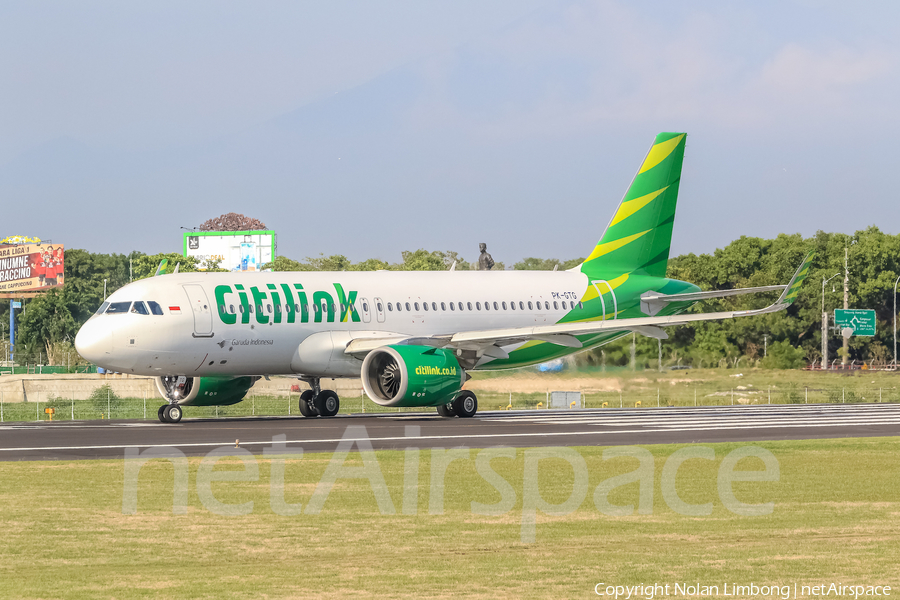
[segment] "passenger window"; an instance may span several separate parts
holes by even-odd
[[[441,302],[441,309],[442,311],[446,311],[446,306],[444,302]]]
[[[466,305],[468,310],[471,311],[472,311],[472,304],[471,302],[467,302]]]
[[[583,302],[581,301],[579,301],[578,306],[579,309],[583,309]]]
[[[321,307],[317,304],[314,304],[313,307],[314,312],[317,313],[319,312],[320,308]]]
[[[451,311],[455,311],[455,309],[454,302],[450,302],[449,305],[449,307]]]
[[[504,300],[502,303],[502,306],[503,310],[507,310],[507,304]]]
[[[437,307],[435,302],[432,302],[432,309],[435,311],[437,311]]]
[[[275,309],[276,313],[280,313],[282,312],[280,303],[279,305],[275,305]]]
[[[476,302],[476,309],[480,311],[481,309],[481,304],[480,302]]]
[[[245,311],[245,309],[244,305],[239,305],[239,311],[242,315]]]
[[[411,310],[410,305],[410,303],[406,302],[405,305],[406,310],[409,311]]]
[[[546,310],[550,310],[549,302],[547,301],[544,302],[545,308]]]
[[[127,313],[131,305],[131,302],[117,302],[113,303],[110,303],[108,308],[105,314],[116,314]]]
[[[364,312],[368,312],[369,309],[367,303],[364,302],[363,304],[363,308]],[[379,311],[381,310],[379,306]]]
[[[529,301],[528,304],[528,309],[531,310],[533,309],[533,305],[531,301]]]
[[[488,310],[488,312],[491,308],[489,301],[484,303],[485,310]]]
[[[383,306],[379,301],[376,305],[378,313],[379,312],[383,312]]]
[[[516,310],[516,304],[515,302],[511,302],[510,304],[510,308],[513,310]]]
[[[107,309],[109,305],[109,303],[107,302],[103,302],[96,312],[95,314],[99,315],[104,313]]]
[[[497,302],[493,302],[494,311],[495,310],[499,310],[499,307]]]
[[[388,311],[393,311],[392,303],[388,302],[387,305]]]
[[[144,315],[148,315],[149,313],[143,301],[136,301],[133,305],[131,311],[132,313]]]
[[[553,304],[553,306],[555,310],[559,310],[559,306],[557,301],[554,301]]]
[[[273,308],[271,304],[266,304],[266,309],[269,314],[272,314],[273,312]]]
[[[331,312],[335,312],[336,310],[336,306],[335,304],[331,304]]]
[[[524,304],[522,301],[519,301],[519,306],[520,310],[524,310],[525,309]]]
[[[342,303],[340,303],[340,311],[343,313],[346,309],[344,304]]]

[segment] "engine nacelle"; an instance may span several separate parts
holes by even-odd
[[[200,377],[166,376],[155,378],[157,388],[162,397],[168,401],[174,400],[178,405],[205,406],[221,406],[235,404],[243,400],[249,390],[259,378],[251,376],[239,377]]]
[[[363,386],[369,398],[379,405],[393,407],[415,407],[438,406],[451,402],[459,393],[465,380],[465,374],[452,351],[416,345],[391,345],[378,348],[368,353],[363,363],[361,373]]]

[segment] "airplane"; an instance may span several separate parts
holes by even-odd
[[[128,284],[111,294],[78,332],[74,345],[82,357],[108,370],[154,377],[164,403],[158,410],[160,422],[179,423],[185,406],[231,405],[240,402],[260,376],[291,375],[310,384],[299,398],[299,410],[304,417],[331,417],[339,411],[339,395],[320,386],[321,378],[360,378],[369,400],[386,407],[435,407],[442,417],[472,417],[477,411],[477,395],[463,388],[470,371],[504,369],[536,364],[599,346],[633,332],[662,339],[668,337],[662,327],[777,312],[792,304],[809,270],[812,254],[806,256],[788,284],[708,292],[691,283],[665,277],[685,148],[686,133],[659,133],[605,231],[582,264],[565,271],[272,272],[183,273],[159,275]],[[758,310],[685,314],[686,310],[703,299],[782,290],[777,302]]]

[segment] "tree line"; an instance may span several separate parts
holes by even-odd
[[[830,313],[841,306],[845,247],[848,253],[850,274],[849,307],[875,309],[878,327],[875,337],[851,337],[848,359],[873,364],[886,363],[893,359],[894,283],[900,273],[900,235],[888,235],[872,227],[850,234],[818,232],[812,237],[782,234],[773,239],[743,237],[710,254],[687,254],[669,258],[668,276],[697,284],[703,291],[785,284],[810,249],[816,253],[812,268],[796,303],[785,311],[756,317],[668,328],[669,339],[662,341],[664,365],[745,366],[766,359],[762,366],[799,366],[821,359],[822,280],[840,272],[825,289],[825,310]],[[181,272],[197,271],[197,260],[176,253],[149,255],[138,252],[127,254],[98,254],[71,248],[65,255],[65,286],[26,300],[17,319],[16,362],[63,364],[74,355],[73,339],[79,328],[97,309],[107,295],[131,281],[153,276],[160,261],[167,258],[169,273],[178,265]],[[295,260],[280,256],[263,268],[288,271],[448,270],[454,262],[458,271],[475,268],[456,252],[419,250],[403,252],[397,264],[374,258],[354,263],[343,255],[322,256]],[[580,363],[626,366],[631,360],[631,335],[620,340],[577,356]],[[778,296],[774,293],[731,297],[703,302],[691,310],[700,312],[762,308]],[[511,265],[512,270],[563,270],[579,265],[583,258],[564,260],[528,257]],[[656,366],[659,348],[656,340],[637,336],[635,343],[635,361],[638,366]],[[829,355],[837,358],[842,343],[838,331],[829,331]],[[3,303],[0,323],[9,323],[9,303]],[[493,270],[507,268],[498,260]]]

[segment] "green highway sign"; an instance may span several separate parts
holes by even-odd
[[[868,309],[836,309],[834,317],[836,326],[841,329],[852,329],[852,335],[863,336],[874,336],[876,332],[876,324],[875,311]]]

